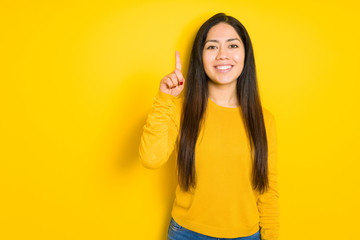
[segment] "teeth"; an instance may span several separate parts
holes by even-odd
[[[229,65],[225,66],[218,66],[215,68],[223,70],[231,68],[231,66]]]

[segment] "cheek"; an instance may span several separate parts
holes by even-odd
[[[243,52],[238,52],[240,53],[235,54],[233,57],[234,60],[239,63],[244,62],[244,57],[245,57]]]
[[[211,68],[211,59],[209,55],[205,54],[203,54],[203,64],[205,69],[207,69]]]

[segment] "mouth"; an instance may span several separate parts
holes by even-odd
[[[219,72],[229,72],[233,67],[233,65],[217,65],[213,67]]]

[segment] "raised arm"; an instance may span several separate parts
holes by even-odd
[[[161,80],[159,90],[154,99],[151,112],[148,115],[145,125],[144,125],[139,148],[139,159],[143,166],[150,169],[160,168],[169,158],[174,149],[179,132],[180,126],[181,100],[179,95],[183,89],[185,80],[181,72],[181,66],[179,53],[176,50],[176,57],[175,70],[171,73],[167,75]]]

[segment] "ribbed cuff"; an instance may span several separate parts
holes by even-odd
[[[165,93],[160,90],[158,90],[157,96],[160,100],[164,101],[176,99],[179,97],[176,97],[170,94]]]

